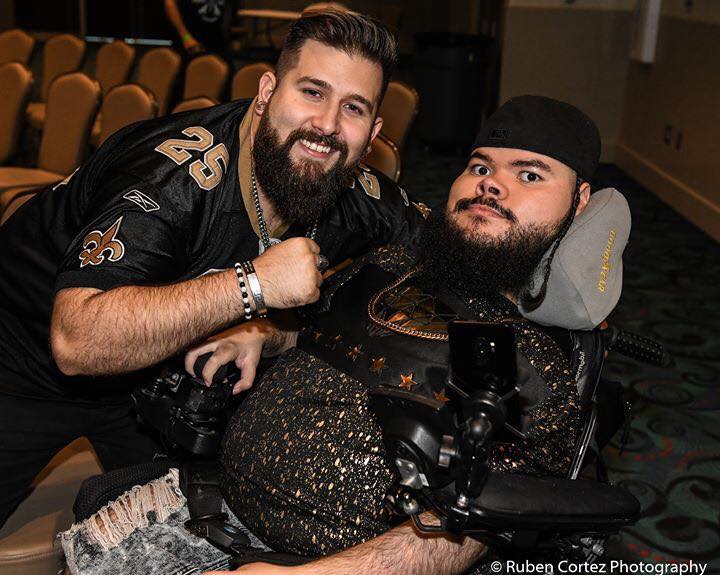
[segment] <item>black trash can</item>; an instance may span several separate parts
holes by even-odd
[[[422,142],[431,147],[466,150],[472,143],[480,123],[485,102],[487,69],[494,45],[493,38],[478,35],[438,33],[416,35],[415,85],[420,95],[420,111],[417,122],[417,135]]]

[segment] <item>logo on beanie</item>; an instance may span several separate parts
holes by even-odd
[[[615,230],[611,230],[609,236],[607,243],[602,255],[602,262],[599,280],[597,286],[598,290],[601,292],[605,292],[607,279],[609,272],[611,268],[610,261],[615,240],[617,235]]]
[[[490,139],[493,140],[502,140],[506,139],[509,135],[509,130],[505,129],[496,128],[491,132]]]

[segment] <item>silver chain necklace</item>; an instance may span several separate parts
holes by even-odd
[[[259,254],[261,254],[270,247],[281,242],[281,240],[276,238],[271,238],[269,234],[260,201],[254,167],[254,163],[251,168],[252,193],[260,234]],[[318,223],[317,218],[306,233],[306,237],[314,240],[317,233]]]

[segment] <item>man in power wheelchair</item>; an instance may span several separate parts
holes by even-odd
[[[372,573],[462,573],[479,561],[487,550],[515,557],[541,550],[554,559],[590,560],[602,552],[602,538],[638,518],[638,501],[618,487],[576,478],[593,443],[606,441],[619,425],[598,417],[597,405],[603,402],[622,410],[617,387],[601,381],[599,374],[609,341],[648,359],[661,354],[649,343],[607,330],[611,338],[594,330],[619,300],[622,256],[630,225],[627,204],[614,189],[590,195],[589,181],[599,158],[600,140],[594,123],[572,105],[529,95],[508,101],[486,122],[476,141],[468,166],[453,184],[446,206],[428,216],[418,259],[396,247],[381,248],[331,276],[317,305],[306,313],[299,333],[259,323],[241,324],[189,353],[185,365],[206,381],[238,377],[216,371],[219,364],[256,365],[261,355],[283,352],[238,406],[225,432],[218,471],[212,461],[195,459],[178,470],[165,461],[87,481],[76,501],[77,523],[61,536],[71,574],[136,573],[195,573],[240,565],[243,572]],[[187,387],[187,376],[174,372],[135,393],[138,411],[174,441],[195,454],[209,455],[216,446],[218,406],[228,385]]]

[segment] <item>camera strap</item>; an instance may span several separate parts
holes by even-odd
[[[231,554],[246,548],[250,548],[250,541],[247,535],[239,529],[228,522],[228,515],[222,511],[222,505],[223,499],[219,482],[219,461],[189,461],[183,465],[180,475],[180,487],[187,500],[190,519],[185,522],[185,528],[195,535],[205,539],[217,548],[226,553]]]
[[[222,510],[222,496],[219,484],[219,461],[199,461],[195,460],[184,463],[181,469],[180,478],[180,488],[187,499],[188,507],[191,519],[197,519],[204,516],[220,515]]]
[[[220,461],[195,460],[184,463],[180,471],[180,487],[187,500],[190,519],[184,523],[185,528],[196,536],[206,539],[212,545],[231,556],[230,563],[231,568],[259,561],[282,566],[292,566],[309,562],[309,558],[290,554],[270,552],[252,546],[249,537],[242,531],[228,521],[228,515],[222,511],[223,496],[220,487]]]

